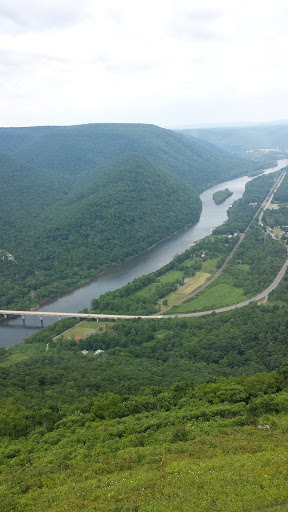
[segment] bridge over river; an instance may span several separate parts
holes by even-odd
[[[25,320],[25,316],[38,316],[43,323],[43,317],[58,317],[60,321],[60,319],[65,318],[69,318],[74,317],[84,319],[97,319],[95,320],[104,319],[110,319],[114,320],[121,319],[131,319],[140,318],[144,319],[153,318],[164,318],[160,315],[155,317],[148,316],[134,315],[118,315],[104,314],[84,313],[54,312],[50,312],[35,310],[20,311],[14,310],[0,310],[0,314],[6,318],[10,315],[15,316],[21,316],[24,322]]]
[[[199,312],[179,314],[153,315],[154,316],[142,315],[123,315],[109,314],[89,313],[47,312],[36,310],[21,311],[13,310],[0,310],[0,315],[2,315],[6,318],[10,315],[17,316],[21,316],[25,323],[25,316],[33,316],[37,315],[40,319],[42,326],[43,324],[43,317],[58,317],[58,319],[75,317],[81,319],[93,319],[97,320],[104,319],[110,320],[125,319],[133,319],[137,318],[142,319],[151,319],[191,317],[196,317],[213,313],[219,313],[232,310],[237,308],[246,306],[252,302],[259,302],[261,304],[267,300],[270,292],[274,290],[284,276],[288,265],[288,257],[272,283],[263,291],[252,298],[249,299],[237,304],[217,309]]]
[[[21,316],[25,323],[25,316],[33,316],[37,315],[40,319],[42,326],[43,324],[43,317],[58,317],[59,319],[64,318],[75,317],[81,319],[107,319],[113,320],[122,319],[133,319],[137,318],[141,319],[158,318],[192,317],[205,315],[213,313],[218,313],[232,310],[236,308],[243,307],[252,302],[262,301],[262,303],[267,301],[269,293],[276,287],[284,276],[288,265],[288,257],[272,283],[265,290],[254,297],[237,304],[213,310],[191,313],[172,315],[166,314],[165,316],[160,314],[159,315],[155,314],[153,316],[143,315],[126,315],[91,313],[47,312],[49,311],[30,310],[26,311],[8,310],[0,310],[0,315],[4,315],[4,319],[11,315],[14,316]],[[187,296],[178,303],[182,302],[201,290],[212,282],[218,277],[225,267],[237,248],[244,238],[252,222],[262,210],[263,212],[271,200],[275,191],[281,183],[286,173],[285,170],[280,176],[261,205],[257,210],[252,220],[249,224],[246,229],[218,272],[208,281],[201,287],[191,294]],[[168,308],[162,311],[167,311]]]

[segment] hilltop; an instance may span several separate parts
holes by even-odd
[[[252,161],[248,162],[224,152],[212,145],[208,146],[194,138],[184,136],[176,132],[153,125],[139,124],[90,124],[76,126],[58,127],[0,128],[0,145],[1,151],[15,157],[27,165],[76,177],[85,174],[98,174],[101,168],[112,160],[127,153],[137,153],[147,158],[155,165],[190,182],[199,191],[229,178],[235,177],[255,169],[260,165]]]

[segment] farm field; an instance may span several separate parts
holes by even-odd
[[[178,306],[173,307],[167,314],[188,313],[211,310],[239,303],[247,299],[248,297],[244,295],[243,288],[234,287],[232,277],[226,274],[220,276],[217,280],[200,293]]]
[[[83,339],[87,338],[92,332],[95,333],[102,332],[102,333],[106,331],[108,326],[111,325],[111,322],[83,321],[85,322],[81,322],[74,327],[65,332],[61,335],[66,339],[75,339],[79,337]]]
[[[159,301],[158,303],[161,308],[165,306],[167,300],[167,306],[171,306],[195,290],[200,286],[205,283],[205,281],[212,275],[209,273],[201,272],[197,272],[195,277],[191,278],[185,283],[183,285],[179,285],[176,291],[169,294],[166,298]]]

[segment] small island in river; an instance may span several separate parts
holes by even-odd
[[[213,198],[214,202],[218,205],[223,203],[226,199],[232,195],[233,195],[233,191],[232,193],[228,188],[226,188],[223,190],[218,191],[213,194]]]

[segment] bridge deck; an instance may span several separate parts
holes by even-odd
[[[29,311],[5,310],[0,310],[0,314],[4,315],[25,316],[47,316],[51,317],[53,316],[61,318],[61,317],[66,318],[71,317],[93,319],[127,319],[140,318],[144,319],[151,318],[164,318],[161,315],[153,317],[149,316],[133,315],[118,315],[104,314],[82,313],[73,313],[53,312],[49,312],[37,310]]]

